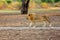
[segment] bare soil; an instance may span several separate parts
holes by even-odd
[[[24,27],[25,26],[25,27],[28,27],[30,23],[30,21],[29,20],[27,20],[27,15],[0,15],[0,28],[2,25],[3,27],[13,27],[14,26],[14,27]],[[52,22],[52,24],[54,27],[59,27],[60,26],[60,16],[51,16],[51,17],[49,17],[49,20]],[[39,25],[36,25],[39,26]],[[38,23],[38,24],[40,24]]]
[[[0,40],[60,40],[60,30],[0,30]]]
[[[28,25],[28,21],[26,19],[26,15],[0,15],[0,26],[5,26],[9,27],[10,26],[15,26],[15,27],[19,26],[23,27],[22,26]],[[27,22],[27,23],[26,24],[26,22]]]

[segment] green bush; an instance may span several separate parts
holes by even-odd
[[[55,3],[60,1],[60,0],[34,0],[38,3],[44,2],[51,3]]]
[[[22,2],[22,0],[17,0],[18,2]]]

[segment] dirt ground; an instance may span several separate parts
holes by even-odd
[[[0,40],[60,40],[60,30],[51,30],[53,29],[49,30],[41,30],[43,29],[37,30],[38,29],[33,30],[29,29],[31,30],[0,30]],[[22,26],[20,27],[27,26],[28,26],[29,21],[27,20],[26,19],[26,14],[25,16],[23,15],[0,15],[0,26],[5,26],[9,27],[10,26],[15,26],[17,27],[20,26],[18,27]],[[56,21],[60,20],[60,18],[59,20],[60,16],[57,17],[52,17],[54,21],[54,18],[57,19],[55,18],[59,19]],[[57,23],[57,25],[58,25],[58,24]],[[60,25],[60,24],[59,23],[59,25]]]
[[[60,40],[60,30],[0,30],[0,40]]]
[[[8,26],[13,26],[17,27],[18,26],[22,26],[20,27],[28,25],[27,23],[29,22],[26,20],[26,15],[0,15],[0,26],[5,26],[10,27]]]
[[[25,26],[25,27],[28,27],[30,23],[30,21],[29,20],[27,20],[27,16],[26,15],[0,15],[0,26],[3,26],[3,27],[12,27],[12,26],[18,27],[19,26],[20,27],[21,26],[21,27],[24,27]],[[49,19],[52,22],[53,26],[56,26],[59,27],[60,26],[60,16],[55,16],[54,17],[52,16],[52,17],[50,17],[50,19]],[[39,26],[38,24],[37,26]],[[54,22],[54,23],[53,23]],[[39,24],[39,23],[38,23]]]

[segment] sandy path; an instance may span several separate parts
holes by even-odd
[[[60,40],[60,30],[0,30],[0,40]]]

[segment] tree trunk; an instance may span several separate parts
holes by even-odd
[[[27,14],[28,13],[29,1],[31,0],[22,0],[22,4],[21,13],[23,14]]]

